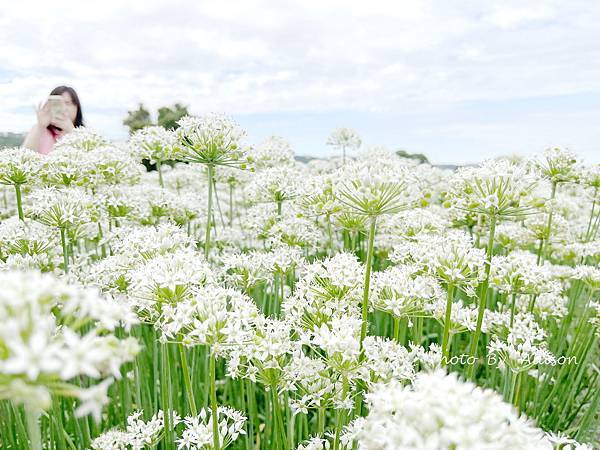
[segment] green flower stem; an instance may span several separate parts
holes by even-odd
[[[155,339],[156,331],[152,328],[151,331],[144,334],[149,335],[146,340],[150,345],[152,349],[151,360],[152,367],[151,368],[153,377],[151,378],[154,380],[151,400],[152,402],[153,409],[157,410],[162,406],[159,402],[159,395],[161,403],[164,400],[160,394],[162,383],[159,383],[160,377],[160,365],[159,344],[157,339]]]
[[[178,344],[185,386],[187,393],[189,403],[190,411],[193,416],[197,416],[198,413],[195,401],[189,369],[186,354],[186,349],[181,343],[179,346]]]
[[[407,317],[403,317],[399,320],[398,327],[399,325],[398,336],[398,342],[406,347],[407,343],[408,319]]]
[[[264,436],[265,446],[268,441],[270,449],[274,448],[277,444],[273,429],[273,424],[276,422],[273,418],[274,414],[272,406],[272,397],[265,391],[264,403],[264,407],[265,417],[269,414],[270,420],[265,420],[263,425],[261,422],[262,430],[262,436]],[[260,448],[260,442],[259,442],[262,438],[260,434],[260,427],[257,436],[257,448]]]
[[[295,434],[295,426],[296,416],[292,414],[290,408],[285,407],[286,412],[287,434],[287,443],[286,441],[287,448],[291,449],[296,447],[294,438]],[[284,400],[284,404],[287,405],[289,404],[289,396],[287,392],[286,392]]]
[[[598,191],[598,187],[595,187],[593,197],[592,209],[591,210],[590,216],[587,227],[584,239],[585,242],[588,242],[590,238],[590,233],[592,226],[593,221],[595,212],[595,208],[597,203]]]
[[[453,301],[454,297],[455,287],[453,284],[449,284],[447,291],[447,297],[445,315],[443,335],[442,342],[442,364],[446,365],[448,360],[449,352],[449,338],[450,332],[451,314]]]
[[[285,275],[284,273],[280,273],[280,277],[281,281],[280,286],[280,294],[279,292],[280,301],[278,305],[277,314],[279,317],[281,314],[281,306],[284,300],[285,292],[285,287],[286,283],[285,279]]]
[[[101,221],[98,221],[98,241],[94,243],[96,253],[98,256],[98,251],[99,247],[98,246],[98,242],[102,241],[104,236],[102,228]],[[107,254],[106,250],[106,246],[102,243],[101,249],[101,253],[103,258],[105,258]],[[86,251],[87,249],[87,241],[86,243]]]
[[[321,407],[319,407],[317,413],[317,434],[322,437],[324,436],[325,428],[325,408]]]
[[[511,310],[510,327],[512,328],[514,320],[516,304],[516,296],[517,296],[516,292],[513,292],[512,295],[511,306]]]
[[[363,343],[366,336],[368,321],[368,308],[369,292],[371,269],[373,257],[374,238],[376,230],[376,216],[372,216],[370,219],[370,223],[368,240],[365,275],[364,282],[364,286],[362,308],[362,319],[360,341],[361,358],[363,358]],[[361,416],[363,397],[363,386],[358,384],[354,414],[356,416]]]
[[[588,241],[594,241],[596,237],[600,228],[600,214],[597,214],[593,225],[591,230],[590,231],[590,236]]]
[[[219,450],[220,448],[219,438],[218,421],[217,396],[216,395],[216,357],[211,349],[209,349],[210,354],[209,359],[210,385],[210,402],[212,422],[213,446],[214,450]]]
[[[136,404],[143,409],[146,409],[141,405],[144,405],[145,399],[142,394],[142,388],[141,383],[135,383],[135,387],[134,398]],[[134,364],[133,368],[135,380],[140,380],[140,364]],[[139,341],[139,334],[136,332],[135,336]]]
[[[66,407],[66,416],[70,418],[69,423],[71,431],[72,429],[76,437],[76,441],[80,443],[85,442],[85,437],[81,425],[80,420],[75,418],[75,408],[74,406],[75,402],[70,400],[65,401]]]
[[[345,409],[338,409],[336,412],[336,419],[335,434],[333,450],[339,450],[341,433],[346,421],[346,416],[347,414]],[[349,385],[348,380],[345,376],[343,380],[342,391],[342,400],[347,394]]]
[[[159,159],[156,163],[157,170],[159,178],[159,185],[164,188],[164,184],[162,172],[162,163]]]
[[[422,341],[423,331],[423,317],[419,317],[421,316],[415,318],[415,324],[412,330],[414,333],[413,338],[412,340],[415,345],[420,345],[421,341]]]
[[[545,238],[541,238],[539,242],[539,243],[536,254],[537,256],[536,264],[539,265],[542,263],[542,251],[544,247]]]
[[[398,317],[394,316],[393,319],[393,336],[395,341],[399,343],[400,341],[400,320],[402,320]]]
[[[287,440],[286,431],[283,423],[283,419],[280,408],[279,400],[277,394],[277,389],[276,385],[270,387],[271,397],[271,401],[273,412],[273,432],[274,438],[273,440],[276,444],[276,449],[283,449],[286,444]]]
[[[347,230],[343,230],[342,233],[343,243],[343,247],[344,251],[349,251],[350,249],[350,240],[349,233]]]
[[[370,221],[366,265],[362,306],[362,319],[360,341],[360,350],[363,351],[363,342],[366,336],[368,321],[369,297],[369,292],[371,273],[371,269],[373,258],[374,242],[374,238],[376,230],[376,217],[372,216]]]
[[[21,185],[19,184],[15,184],[16,199],[17,205],[18,215],[20,220],[24,221],[24,215],[22,206],[22,202]]]
[[[484,215],[482,214],[478,214],[477,217],[477,229],[475,243],[474,241],[475,247],[479,247],[480,243],[481,235],[480,231],[482,226],[482,219]]]
[[[122,419],[125,423],[127,417],[131,412],[131,398],[130,381],[128,377],[124,376],[117,382],[119,389],[120,394],[120,398],[119,405]],[[85,419],[85,423],[89,428],[89,423],[86,417]],[[87,430],[87,436],[89,439],[89,430]],[[122,336],[118,336],[121,338]]]
[[[540,264],[543,263],[544,259],[547,258],[548,246],[550,239],[551,229],[553,218],[553,209],[551,209],[549,213],[546,227],[547,233],[547,237],[544,244],[543,249],[540,255],[541,261],[540,259]],[[558,182],[552,182],[552,191],[550,200],[554,200],[556,194],[557,186]]]
[[[57,445],[60,450],[66,449],[66,443],[64,433],[65,435],[63,420],[63,415],[60,398],[56,397],[53,398],[52,413],[51,415],[53,427],[55,431]]]
[[[563,364],[559,366],[550,366],[550,372],[548,376],[556,381],[549,394],[545,396],[543,403],[541,401],[542,406],[539,411],[543,413],[548,411],[553,400],[558,396],[564,399],[569,398],[565,393],[565,386],[570,385],[571,389],[577,384],[573,381],[577,378],[574,373],[580,372],[586,365],[584,363],[587,355],[592,344],[595,340],[592,328],[584,326],[590,317],[585,312],[574,326],[574,335],[565,352],[565,357],[574,357],[578,364]],[[566,340],[562,331],[558,341],[560,344],[555,354],[562,355]],[[594,297],[592,292],[583,307],[583,311],[587,310],[590,299]],[[558,403],[564,408],[565,401],[562,401]],[[571,311],[567,314],[567,318],[570,317]],[[555,408],[555,414],[560,408]],[[582,298],[578,295],[576,298]]]
[[[161,395],[161,402],[164,415],[165,443],[166,448],[169,449],[173,447],[174,439],[174,435],[172,419],[172,396],[170,382],[170,365],[168,353],[168,347],[166,343],[161,345],[161,363],[160,367]]]
[[[510,389],[511,377],[512,371],[509,366],[505,366],[504,371],[504,376],[502,379],[502,395],[504,400],[507,401],[509,395]]]
[[[327,214],[326,217],[327,228],[328,238],[328,247],[329,249],[328,256],[333,256],[334,250],[333,236],[332,231],[331,218],[330,214]]]
[[[512,403],[513,396],[515,391],[518,374],[511,369],[507,366],[506,371],[504,383],[504,400],[509,403]]]
[[[31,450],[42,450],[42,443],[40,426],[39,421],[40,412],[30,408],[26,408],[26,416],[27,428],[29,436],[30,442],[30,446]]]
[[[237,384],[239,389],[238,399],[240,403],[242,411],[249,411],[249,407],[247,404],[247,395],[245,387],[245,379],[240,379]],[[252,422],[249,417],[246,423],[246,429],[247,429],[246,433],[245,444],[246,450],[252,450],[252,445],[251,440],[252,434],[248,429],[251,425]]]
[[[309,430],[308,419],[307,414],[302,414],[300,419],[300,423],[299,430],[297,438],[297,442],[300,442],[304,440],[309,434]]]
[[[353,414],[353,418],[356,418],[362,416],[363,392],[365,388],[363,384],[359,381],[358,383],[357,381],[357,386],[354,407]],[[354,445],[352,449],[355,449]]]
[[[568,297],[567,310],[567,314],[563,317],[556,340],[554,341],[557,345],[557,348],[552,348],[555,354],[561,355],[567,342],[566,337],[574,317],[575,317],[578,302],[581,298],[585,298],[586,294],[592,299],[593,292],[587,293],[585,285],[580,281],[575,281],[571,287],[571,290]]]
[[[233,221],[233,184],[230,183],[229,186],[229,225],[231,228]]]
[[[61,242],[63,253],[63,260],[65,273],[68,273],[68,250],[66,234],[66,230],[63,226],[60,229]]]
[[[594,425],[597,421],[596,414],[600,406],[600,383],[595,383],[599,385],[595,389],[590,391],[595,393],[586,412],[580,422],[575,438],[580,441],[584,441],[592,438],[592,433],[588,433],[591,428],[593,430]]]
[[[484,313],[486,307],[490,273],[495,231],[497,218],[493,215],[491,218],[488,243],[486,251],[486,255],[485,278],[481,286],[479,301],[479,308],[475,332],[472,337],[469,355],[469,359],[473,360],[477,351],[478,342],[480,336]],[[472,379],[475,372],[475,363],[469,365],[467,378]]]
[[[241,381],[246,385],[246,390],[248,409],[248,440],[253,444],[255,437],[255,429],[258,429],[258,414],[256,406],[256,400],[254,390],[254,386],[251,381],[246,379]]]
[[[214,167],[210,164],[207,165],[208,189],[208,197],[207,216],[207,220],[205,236],[205,240],[204,257],[208,260],[209,251],[210,247],[210,243],[212,211],[212,193],[213,185],[212,180]]]
[[[515,377],[515,381],[513,384],[513,389],[511,393],[511,400],[514,405],[518,407],[521,387],[523,375],[520,371],[519,373],[517,373]]]
[[[533,313],[535,305],[536,300],[538,295],[536,294],[532,294],[531,297],[531,299],[528,306],[528,311],[531,313]]]
[[[562,428],[566,425],[564,421],[570,411],[576,410],[572,405],[578,393],[583,391],[581,384],[584,373],[584,367],[588,367],[588,358],[590,356],[590,350],[595,340],[590,328],[586,328],[582,336],[576,346],[568,353],[583,363],[576,365],[572,365],[570,369],[567,364],[568,369],[559,371],[558,376],[559,384],[564,387],[559,391],[558,396],[559,400],[556,408],[553,408],[548,423],[554,428]],[[593,384],[588,385],[593,387]]]
[[[213,188],[215,196],[215,202],[217,206],[222,227],[224,228],[225,226],[225,222],[223,218],[223,214],[221,209],[216,183],[216,179],[213,178]]]

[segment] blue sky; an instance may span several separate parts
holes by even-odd
[[[332,129],[341,126],[353,127],[363,138],[364,146],[377,145],[426,154],[434,163],[467,163],[501,155],[528,154],[555,145],[569,147],[589,162],[600,162],[600,26],[600,1],[503,1],[399,0],[211,1],[109,1],[94,10],[85,2],[55,1],[51,11],[44,3],[25,0],[3,4],[0,21],[0,131],[24,131],[36,120],[31,106],[45,98],[54,85],[66,84],[75,87],[81,98],[88,125],[111,138],[122,139],[128,134],[121,122],[127,111],[142,102],[152,109],[177,102],[186,103],[193,114],[217,110],[231,115],[247,130],[250,143],[274,134],[288,138],[297,154],[328,156],[334,152],[324,144]]]

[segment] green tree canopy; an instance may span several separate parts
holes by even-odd
[[[132,134],[136,131],[152,124],[150,113],[144,106],[142,103],[140,103],[137,110],[132,111],[128,111],[126,118],[123,120],[123,124],[129,128],[130,134]]]
[[[162,107],[158,109],[158,125],[159,125],[167,129],[174,129],[178,128],[177,121],[181,118],[189,114],[186,106],[176,103],[172,108],[168,107]]]
[[[421,165],[425,163],[429,164],[429,160],[428,159],[424,154],[418,153],[409,153],[404,150],[398,150],[394,153],[401,157],[418,160]]]

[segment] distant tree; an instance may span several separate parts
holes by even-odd
[[[429,160],[428,159],[424,154],[418,153],[409,153],[404,150],[397,150],[396,153],[399,156],[404,158],[413,159],[417,160],[422,164],[426,163],[429,164]]]
[[[151,118],[150,113],[144,106],[142,103],[140,103],[137,110],[132,111],[128,111],[126,118],[123,120],[123,124],[129,128],[130,135],[136,131],[150,125],[153,125]]]
[[[362,142],[360,137],[356,131],[350,128],[339,128],[334,130],[327,140],[326,144],[342,150],[343,163],[345,163],[346,149],[355,150],[361,146]]]
[[[180,126],[176,123],[179,119],[189,114],[187,107],[180,104],[176,103],[173,108],[167,107],[162,107],[158,109],[158,125],[162,126],[167,129],[176,129]]]

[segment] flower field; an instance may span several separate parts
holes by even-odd
[[[353,159],[339,142],[340,158],[298,163],[287,141],[276,136],[251,146],[242,129],[226,115],[183,117],[174,131],[152,126],[138,131],[126,142],[114,143],[84,127],[66,135],[46,157],[26,148],[0,149],[0,449],[290,449],[309,450],[474,449],[591,449],[600,446],[600,166],[586,165],[567,149],[552,148],[528,158],[491,160],[453,171],[420,164],[375,146]],[[142,158],[156,165],[157,171],[146,172]]]

